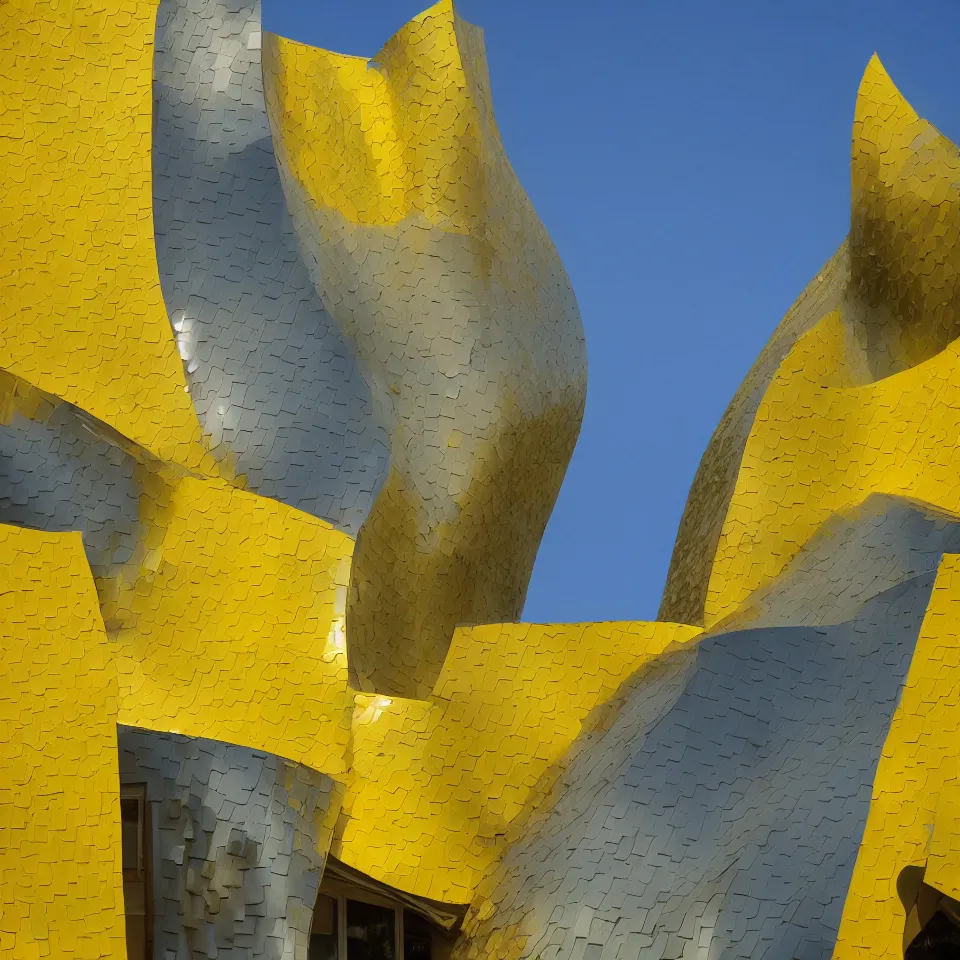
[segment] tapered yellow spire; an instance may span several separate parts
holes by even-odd
[[[850,298],[855,329],[875,379],[902,370],[931,357],[960,334],[959,280],[960,270],[960,152],[927,121],[919,117],[894,84],[876,54],[868,65],[858,93],[853,130],[852,156],[851,267]]]
[[[268,84],[272,121],[283,130],[283,147],[292,173],[316,201],[355,224],[384,226],[418,214],[434,225],[465,232],[482,227],[485,194],[484,155],[489,148],[484,138],[483,119],[491,115],[483,90],[476,89],[462,56],[459,32],[469,26],[458,23],[451,0],[442,0],[405,24],[372,59],[339,54],[270,35],[265,37],[265,63],[274,80]]]
[[[917,114],[896,87],[877,54],[874,52],[866,68],[858,91],[854,119],[854,156],[869,143],[879,146],[895,131],[920,120]]]

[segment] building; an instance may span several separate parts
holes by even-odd
[[[688,500],[658,621],[541,625],[518,622],[534,558],[579,432],[587,383],[579,310],[558,255],[507,162],[494,121],[481,34],[443,0],[404,26],[372,61],[343,56],[264,34],[254,0],[10,0],[0,43],[0,560],[7,575],[0,596],[0,955],[15,958],[290,958],[294,960],[674,960],[696,956],[798,960],[952,956],[958,945],[957,783],[960,590],[959,397],[960,153],[912,110],[874,57],[859,92],[853,131],[851,232],[778,326],[711,439]]]

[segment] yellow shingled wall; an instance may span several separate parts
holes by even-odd
[[[115,722],[218,739],[295,759],[342,780],[347,792],[332,849],[345,861],[404,891],[465,904],[505,848],[507,834],[593,711],[637,669],[672,645],[695,642],[699,629],[675,624],[493,625],[457,629],[432,695],[417,701],[355,693],[348,685],[343,622],[354,542],[314,517],[210,479],[162,477],[143,469],[145,552],[103,592],[111,632],[107,640],[78,534],[52,535],[0,527],[0,562],[4,567],[1,724],[14,732],[0,747],[0,952],[16,957],[123,956]],[[0,40],[0,210],[0,262],[11,266],[0,277],[0,368],[87,411],[162,459],[212,477],[218,470],[203,442],[162,300],[154,254],[150,191],[150,107],[154,2],[102,0],[59,5],[7,0]],[[947,211],[960,202],[960,155],[909,107],[873,60],[858,98],[854,143],[850,298],[795,343],[758,409],[716,552],[707,596],[706,623],[714,625],[779,576],[826,520],[876,493],[905,497],[960,516],[960,348],[956,339],[960,242]],[[376,64],[266,38],[282,81],[275,86],[288,165],[308,196],[354,227],[386,235],[412,215],[457,236],[485,228],[486,207],[478,189],[483,128],[493,124],[483,87],[460,60],[451,4],[445,0],[401,29]],[[904,865],[927,865],[927,881],[960,898],[957,777],[960,557],[946,557],[877,774],[865,835],[843,917],[835,958],[898,956],[904,920],[893,885]],[[411,569],[390,553],[368,582],[381,590],[388,572],[412,583]],[[376,620],[385,661],[398,620]],[[928,320],[899,327],[873,308]],[[408,79],[436,74],[443,82],[415,87]],[[451,450],[469,442],[457,432],[444,441]],[[434,595],[416,595],[436,611]]]
[[[843,310],[830,313],[798,342],[782,363],[757,412],[713,562],[705,607],[705,623],[709,628],[734,611],[754,591],[774,581],[829,517],[864,501],[872,492],[901,496],[959,515],[960,431],[960,245],[952,210],[960,205],[960,152],[927,122],[916,117],[875,58],[867,69],[858,99],[853,148],[853,228],[851,238],[851,283]],[[888,238],[878,237],[883,223],[897,225]]]
[[[149,529],[146,554],[114,590],[116,596],[105,607],[119,675],[120,723],[241,744],[302,762],[345,783],[346,797],[332,852],[351,865],[408,892],[450,902],[468,902],[478,882],[503,851],[507,827],[519,816],[541,777],[573,742],[587,713],[610,697],[632,672],[673,643],[689,642],[700,629],[665,623],[611,623],[568,625],[497,624],[458,629],[433,696],[422,702],[358,694],[348,686],[343,615],[353,541],[324,522],[273,501],[212,481],[147,479],[141,515]]]
[[[590,711],[610,698],[631,674],[672,645],[690,642],[702,633],[698,628],[674,624],[633,622],[576,624],[495,624],[458,629],[433,695],[425,702],[358,695],[354,726],[354,765],[347,783],[343,814],[331,852],[353,866],[399,888],[445,902],[469,903],[476,887],[505,850],[508,829],[534,795],[538,782],[569,748]]]
[[[156,2],[133,0],[88,0],[66,3],[8,0],[3,4],[0,42],[0,250],[0,366],[45,391],[81,407],[159,457],[211,475],[218,469],[204,444],[162,298],[154,245],[151,185],[152,68]]]
[[[351,223],[375,226],[392,225],[415,213],[448,231],[467,232],[484,227],[487,197],[479,187],[484,163],[480,112],[461,60],[451,0],[442,0],[401,27],[374,60],[322,50],[271,35],[265,38],[271,65],[275,65],[280,79],[271,87],[279,99],[274,115],[284,126],[280,134],[292,172],[318,205],[334,210]]]
[[[358,535],[348,605],[351,678],[362,691],[395,697],[426,698],[433,688],[457,624],[518,620],[540,540],[579,432],[587,381],[579,310],[559,257],[508,162],[494,122],[481,31],[457,18],[451,0],[441,0],[398,31],[372,60],[344,56],[265,34],[263,52],[265,98],[287,205],[323,302],[357,352],[389,438],[391,469]]]
[[[0,525],[0,566],[4,574],[0,597],[0,728],[5,733],[0,742],[0,955],[17,960],[38,960],[46,957],[124,959],[126,955],[120,860],[119,776],[116,737],[117,679],[105,643],[95,590],[78,532],[58,535]]]
[[[960,777],[957,746],[960,741],[960,600],[960,555],[944,555],[899,704],[887,736],[874,782],[871,805],[846,902],[833,960],[891,960],[902,957],[905,915],[896,891],[896,878],[905,867],[928,865],[924,881],[951,897],[960,898],[960,867],[956,856],[943,856],[960,849],[955,793],[944,789]]]
[[[327,523],[282,504],[211,481],[188,478],[167,484],[153,477],[142,498],[141,519],[149,526],[146,554],[105,611],[118,661],[122,723],[235,743],[287,757],[338,778],[345,772],[353,700],[347,689],[346,656],[343,640],[343,610],[353,541]]]

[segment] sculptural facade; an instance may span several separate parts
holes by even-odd
[[[124,913],[151,928],[154,956],[307,957],[310,948],[351,952],[350,933],[319,914],[348,886],[434,927],[456,958],[895,957],[960,896],[954,837],[957,525],[955,392],[958,150],[912,111],[874,58],[858,95],[853,140],[851,234],[778,327],[719,426],[692,486],[658,622],[539,625],[517,623],[534,557],[580,427],[587,378],[580,317],[562,264],[506,161],[493,118],[480,35],[443,0],[403,28],[370,62],[264,35],[251,0],[97,0],[67,8],[14,0],[0,42],[2,225],[0,232],[0,551],[5,567],[0,755],[0,953],[18,957],[123,957]],[[154,810],[156,870],[151,880],[130,850],[122,795]],[[404,950],[402,919],[383,936]]]

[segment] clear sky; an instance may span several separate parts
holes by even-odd
[[[533,622],[655,618],[681,510],[700,457],[737,385],[788,307],[849,229],[849,133],[857,85],[872,52],[876,51],[909,102],[946,135],[960,140],[960,0],[470,0],[461,0],[459,14],[484,28],[498,125],[513,165],[559,250],[577,293],[585,327],[590,367],[587,410],[579,443],[538,557],[524,615]],[[263,0],[264,29],[338,52],[372,56],[394,31],[428,4],[417,0]]]

